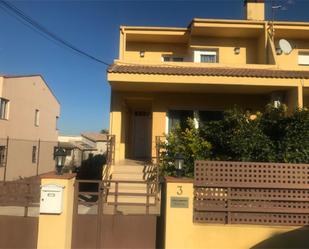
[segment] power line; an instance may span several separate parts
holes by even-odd
[[[27,23],[22,22],[29,27],[29,23],[33,30],[41,34],[44,34],[44,37],[51,41],[55,41],[69,49],[87,58],[102,64],[109,66],[109,63],[106,62],[82,50],[74,46],[74,45],[63,39],[54,33],[50,31],[46,28],[30,17],[28,16],[14,5],[4,0],[1,0],[0,3],[4,9],[8,10],[16,15],[24,21]]]

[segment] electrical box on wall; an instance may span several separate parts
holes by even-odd
[[[43,185],[41,188],[40,209],[40,213],[43,214],[60,214],[62,213],[63,203],[63,191],[64,187],[54,184],[46,184],[48,185]]]

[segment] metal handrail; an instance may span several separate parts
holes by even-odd
[[[159,199],[159,168],[158,157],[153,157],[154,160],[146,166],[149,166],[145,172],[146,178],[145,180],[114,180],[110,178],[110,174],[111,168],[114,162],[115,142],[115,135],[109,135],[108,145],[107,152],[107,162],[105,171],[102,180],[77,180],[76,183],[78,194],[76,195],[88,195],[99,196],[102,203],[107,203],[113,205],[116,212],[118,205],[123,205],[123,203],[118,201],[118,196],[146,196],[146,202],[141,204],[146,206],[146,213],[149,213],[149,206],[156,205]],[[119,193],[119,184],[146,184],[146,193],[123,192]],[[79,187],[81,183],[96,184],[95,191],[86,191],[78,191],[81,189]],[[114,202],[108,203],[107,197],[109,194],[115,197]],[[155,197],[154,202],[150,202],[150,197]],[[112,184],[115,184],[115,189],[111,190]],[[87,204],[87,201],[83,202]],[[138,203],[139,205],[142,203]]]

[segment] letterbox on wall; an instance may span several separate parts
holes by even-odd
[[[40,209],[40,213],[45,214],[60,214],[62,213],[63,201],[63,191],[64,187],[54,184],[53,184],[42,185],[41,190]]]

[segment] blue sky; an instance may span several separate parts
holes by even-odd
[[[16,6],[51,31],[83,50],[109,63],[118,57],[119,31],[119,25],[150,26],[163,26],[186,27],[194,17],[209,18],[243,19],[243,0],[203,0],[187,1],[183,0],[147,1],[117,1],[45,1],[40,1],[10,1]],[[0,25],[1,29],[0,44],[0,74],[42,74],[58,98],[61,104],[61,116],[59,124],[61,134],[77,134],[83,131],[98,131],[103,128],[108,128],[109,116],[110,88],[106,80],[106,67],[74,53],[60,45],[50,41],[23,24],[15,18],[0,9]],[[276,18],[280,20],[303,21],[309,21],[309,0],[294,0],[292,4],[288,4],[286,11],[278,11]]]

